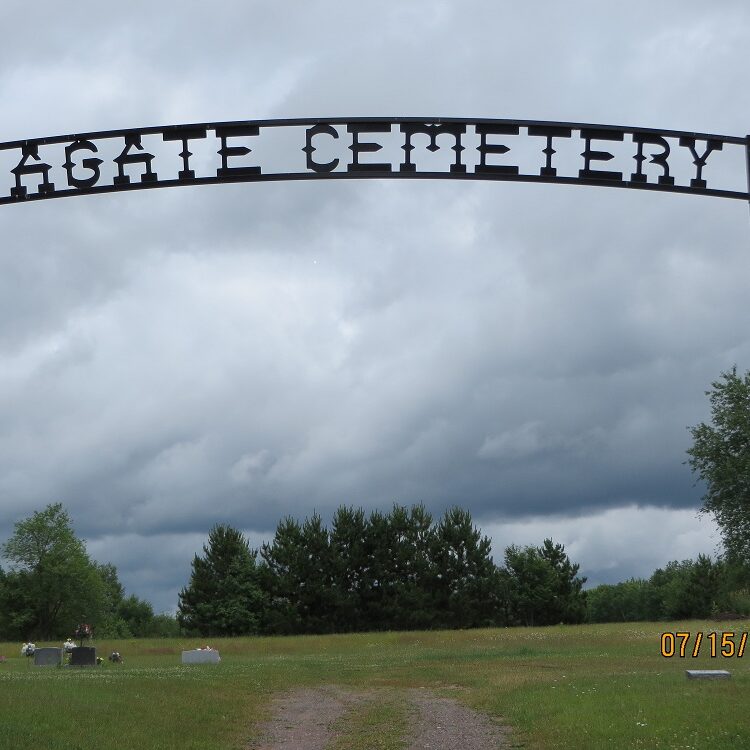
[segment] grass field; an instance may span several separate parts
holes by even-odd
[[[375,689],[379,698],[342,728],[348,740],[335,748],[385,747],[367,740],[378,722],[390,726],[388,747],[399,748],[405,717],[398,713],[400,689],[426,686],[503,720],[513,727],[513,745],[531,750],[553,748],[591,749],[616,748],[727,750],[750,747],[750,656],[711,659],[706,645],[697,658],[689,656],[665,658],[659,653],[661,631],[727,631],[744,632],[749,623],[692,622],[688,623],[644,623],[505,629],[208,640],[222,655],[221,665],[181,666],[180,650],[205,645],[205,639],[96,641],[99,656],[120,650],[126,664],[83,669],[33,667],[20,653],[20,644],[0,644],[0,654],[8,658],[0,667],[0,749],[5,750],[172,750],[240,750],[253,738],[257,722],[269,717],[269,702],[275,693],[299,686],[336,685]],[[684,672],[688,669],[730,669],[730,681],[687,681]]]

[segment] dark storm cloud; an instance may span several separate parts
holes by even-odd
[[[593,581],[649,573],[643,567],[714,550],[713,533],[694,519],[701,493],[684,462],[689,426],[709,417],[703,390],[728,366],[750,367],[745,306],[749,235],[746,206],[735,201],[579,187],[382,181],[377,183],[228,185],[96,196],[1,208],[0,268],[0,538],[7,538],[14,522],[52,501],[63,501],[96,558],[116,563],[128,588],[169,610],[210,525],[223,520],[244,529],[258,545],[283,515],[329,514],[341,503],[383,508],[422,501],[436,514],[454,502],[465,506],[494,538],[496,559],[509,542],[563,541]],[[33,43],[20,31],[30,24],[26,6],[12,2],[4,12],[0,64],[1,140],[119,127],[284,116],[404,115],[538,118],[673,128],[740,135],[748,131],[743,94],[750,14],[744,3],[674,2],[603,7],[595,4],[404,3],[370,10],[351,3],[294,3],[285,8],[243,3],[122,6],[37,4]],[[639,539],[652,554],[634,558]]]

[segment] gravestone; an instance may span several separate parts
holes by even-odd
[[[75,648],[71,651],[70,666],[96,666],[96,649],[93,647],[86,647],[80,646]]]
[[[45,647],[41,648],[36,648],[34,654],[34,666],[59,666],[62,664],[63,656],[62,649],[55,647]]]
[[[686,670],[686,675],[688,679],[730,679],[731,673],[726,670]]]
[[[194,650],[182,651],[182,664],[188,664],[218,663],[221,661],[219,651],[212,649],[198,649]]]

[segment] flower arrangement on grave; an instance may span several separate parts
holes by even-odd
[[[78,624],[74,634],[76,639],[80,641],[79,645],[83,646],[83,641],[87,639],[91,639],[93,636],[93,630],[90,625],[86,623]]]
[[[36,647],[34,643],[30,642],[23,644],[20,653],[24,656],[31,657],[35,653]]]
[[[63,643],[63,649],[66,654],[70,654],[76,646],[74,641],[70,637]]]
[[[124,662],[119,652],[115,651],[114,651],[109,655],[108,660],[113,663],[120,663],[120,664],[124,663]]]

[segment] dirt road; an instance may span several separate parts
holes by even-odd
[[[357,692],[333,685],[310,689],[302,689],[280,696],[273,701],[271,719],[260,727],[260,740],[248,746],[247,750],[325,750],[336,738],[334,724],[348,712],[364,701],[378,700],[379,690]],[[488,717],[471,709],[452,698],[441,697],[426,689],[410,689],[398,693],[408,703],[413,719],[405,737],[408,750],[502,750],[510,747],[510,730],[500,725]]]

